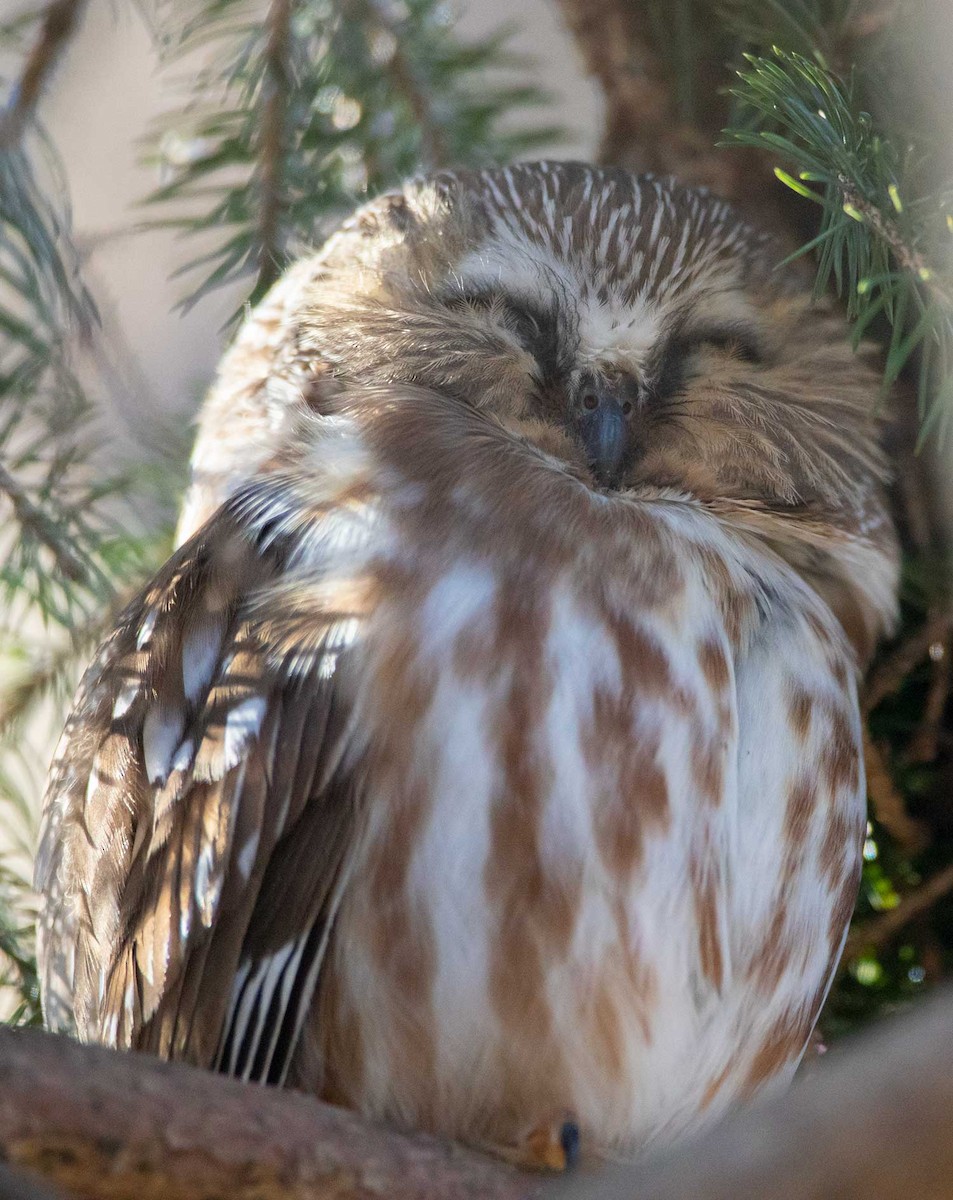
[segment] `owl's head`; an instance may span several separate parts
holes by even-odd
[[[878,387],[876,371],[850,350],[842,320],[812,303],[797,279],[775,268],[780,254],[771,241],[713,196],[666,181],[572,163],[533,163],[495,170],[443,173],[380,198],[359,211],[329,243],[302,322],[302,340],[341,382],[412,383],[485,410],[597,489],[677,492],[721,509],[764,537],[841,607],[857,587],[843,584],[844,567],[829,562],[832,536],[871,544],[882,578],[873,612],[851,618],[872,636],[893,606],[895,545],[882,494],[884,468],[874,414]],[[857,568],[870,589],[870,565]]]
[[[703,500],[735,498],[785,505],[849,508],[882,467],[872,417],[875,379],[846,346],[842,322],[812,310],[800,289],[774,268],[779,255],[769,238],[748,226],[722,201],[674,183],[576,164],[539,162],[494,171],[447,173],[384,197],[361,210],[332,242],[306,323],[314,350],[344,380],[419,384],[490,411],[589,474],[594,487],[621,489],[649,485],[687,491]]]

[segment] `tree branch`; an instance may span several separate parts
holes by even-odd
[[[863,744],[867,789],[874,816],[903,850],[909,853],[922,849],[927,839],[925,828],[908,814],[904,797],[894,783],[883,754],[865,724],[863,731]]]
[[[935,762],[939,752],[944,725],[945,712],[953,682],[953,629],[943,639],[931,644],[929,650],[931,661],[931,677],[922,717],[906,751],[906,761],[919,764]]]
[[[49,649],[31,665],[31,669],[21,678],[0,688],[0,739],[11,733],[13,726],[24,717],[42,697],[63,680],[68,680],[83,664],[82,660],[91,656],[97,645],[108,633],[120,610],[138,589],[128,587],[121,590],[107,606],[93,618],[70,630],[70,637]]]
[[[259,145],[260,207],[258,226],[259,253],[258,274],[253,295],[261,296],[275,280],[283,267],[283,248],[280,231],[283,202],[283,182],[288,94],[290,86],[289,69],[292,0],[271,0],[266,20],[267,36],[262,94],[262,107]]]
[[[420,156],[422,168],[431,170],[448,165],[448,152],[444,135],[433,109],[427,89],[420,84],[413,67],[402,47],[403,38],[400,28],[390,17],[387,10],[389,6],[381,4],[378,0],[366,0],[366,9],[376,22],[392,36],[394,49],[386,65],[396,90],[403,98],[411,112],[420,134]]]
[[[696,128],[680,119],[672,82],[655,42],[648,5],[640,0],[555,0],[578,48],[587,72],[602,86],[606,107],[604,130],[597,157],[600,162],[624,167],[632,171],[674,175],[681,183],[707,187],[732,202],[746,218],[775,233],[784,252],[794,251],[800,240],[793,231],[789,212],[790,200],[777,185],[764,153],[756,149],[728,149],[714,144],[713,130]],[[714,101],[719,86],[713,78],[709,98]]]
[[[587,71],[601,86],[606,102],[605,126],[598,156],[600,161],[624,165],[635,171],[665,171],[663,144],[669,140],[674,119],[672,99],[661,64],[648,36],[647,15],[643,7],[626,0],[556,0],[580,52]]]
[[[565,1200],[866,1200],[953,1200],[953,1037],[953,992],[947,990],[842,1050],[833,1050],[788,1093],[737,1112],[700,1137],[623,1168],[587,1167],[560,1180],[528,1175],[437,1139],[393,1133],[301,1094],[245,1084],[191,1068],[77,1043],[37,1031],[0,1029],[0,1159],[41,1173],[87,1200],[357,1200],[396,1196],[404,1200],[524,1200],[543,1196]]]
[[[402,1200],[528,1200],[538,1192],[539,1180],[460,1147],[425,1136],[408,1137],[366,1123],[353,1114],[297,1093],[247,1084],[185,1066],[78,1044],[40,1031],[0,1029],[0,1160],[42,1174],[66,1191],[93,1200],[355,1200],[400,1196]]]
[[[953,891],[953,863],[925,881],[919,886],[905,895],[896,906],[853,928],[847,941],[842,959],[843,964],[865,951],[877,951],[887,944],[904,928],[918,917],[928,912],[939,900]]]
[[[920,252],[910,245],[895,222],[889,220],[880,209],[858,192],[850,180],[842,177],[837,180],[844,204],[860,215],[874,233],[889,249],[898,266],[919,280],[926,294],[936,301],[949,312],[953,312],[953,295],[937,280],[936,273]]]
[[[932,645],[944,642],[953,627],[953,619],[947,611],[935,611],[927,616],[925,622],[906,637],[869,675],[863,692],[863,706],[866,713],[876,708],[883,700],[892,695],[901,687],[914,667],[926,657]]]
[[[28,55],[19,79],[13,86],[5,112],[0,120],[0,150],[8,151],[18,143],[35,110],[41,95],[76,28],[86,0],[52,0],[43,17],[37,39]]]

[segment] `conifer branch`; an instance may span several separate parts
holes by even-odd
[[[388,16],[379,0],[367,0],[377,22],[390,33],[394,40],[394,47],[387,64],[387,69],[393,80],[396,92],[405,100],[419,130],[421,167],[430,170],[450,165],[447,146],[441,129],[433,109],[431,97],[425,87],[421,86],[413,66],[402,47],[400,33]]]
[[[20,720],[33,709],[34,705],[75,672],[78,655],[90,653],[105,635],[111,622],[115,619],[116,611],[121,605],[117,602],[107,606],[105,613],[101,612],[79,627],[70,631],[70,638],[51,650],[46,651],[25,676],[0,692],[0,739],[7,735]]]
[[[29,499],[26,491],[6,468],[0,463],[0,488],[6,495],[12,506],[17,523],[51,552],[62,575],[72,583],[82,583],[88,579],[87,567],[74,552],[61,527]]]
[[[86,0],[52,0],[42,19],[38,36],[26,60],[18,81],[14,84],[6,110],[0,120],[0,151],[9,151],[19,142],[34,113],[41,96],[79,22]]]
[[[164,118],[167,150],[159,149],[172,178],[150,198],[153,204],[175,202],[175,216],[159,223],[192,234],[228,230],[217,248],[185,265],[180,274],[199,267],[206,275],[183,304],[189,306],[208,291],[256,272],[250,300],[257,300],[283,267],[291,243],[314,245],[364,194],[392,186],[421,167],[504,161],[554,134],[552,129],[505,132],[498,128],[501,115],[536,106],[545,97],[521,77],[518,84],[484,80],[484,68],[504,67],[511,76],[515,65],[505,60],[503,35],[471,44],[460,42],[443,14],[440,0],[416,0],[399,20],[378,0],[336,0],[320,5],[294,0],[270,0],[264,29],[234,0],[198,0],[192,20],[183,28],[181,19],[164,36],[178,54],[200,45],[216,49],[210,65],[186,93],[180,110]]]
[[[953,291],[941,283],[934,268],[927,261],[924,255],[907,240],[895,221],[888,219],[883,210],[864,196],[849,179],[839,176],[838,181],[844,207],[857,213],[876,235],[889,249],[898,266],[919,282],[928,299],[932,299],[953,313]]]
[[[775,48],[771,56],[745,55],[747,67],[737,73],[741,82],[732,91],[746,120],[725,131],[729,144],[761,149],[794,169],[794,174],[778,165],[773,172],[792,192],[821,206],[820,232],[798,252],[817,251],[816,295],[833,285],[855,323],[853,337],[855,347],[870,333],[872,322],[882,315],[891,327],[884,368],[884,386],[892,386],[915,356],[921,443],[934,426],[953,417],[953,289],[921,247],[949,234],[942,197],[921,196],[913,204],[902,198],[899,180],[899,155],[892,143],[875,129],[870,115],[859,107],[853,87],[844,84],[822,60]]]

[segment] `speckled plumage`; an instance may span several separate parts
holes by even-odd
[[[45,1011],[54,1028],[306,1088],[369,1114],[485,1144],[514,1145],[557,1112],[572,1112],[591,1150],[624,1153],[674,1136],[793,1073],[840,954],[857,884],[865,818],[856,676],[894,611],[897,563],[873,415],[876,375],[846,347],[840,323],[773,270],[772,246],[716,200],[673,184],[570,164],[531,164],[414,183],[361,209],[316,257],[294,266],[241,330],[203,412],[179,551],[122,617],[85,678],[53,768],[38,867]],[[585,411],[608,400],[625,416],[611,470],[595,458]]]

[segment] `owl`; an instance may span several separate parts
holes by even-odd
[[[830,984],[857,891],[865,820],[857,678],[894,614],[898,564],[875,418],[876,372],[847,346],[842,322],[778,269],[773,244],[712,195],[667,181],[572,163],[546,162],[424,178],[364,205],[316,255],[295,265],[249,318],[226,357],[202,415],[178,551],[122,614],[84,678],[51,771],[37,868],[45,1016],[55,1030],[307,1091],[375,1118],[489,1147],[525,1165],[565,1166],[581,1145],[595,1155],[631,1154],[667,1142],[793,1075]]]

